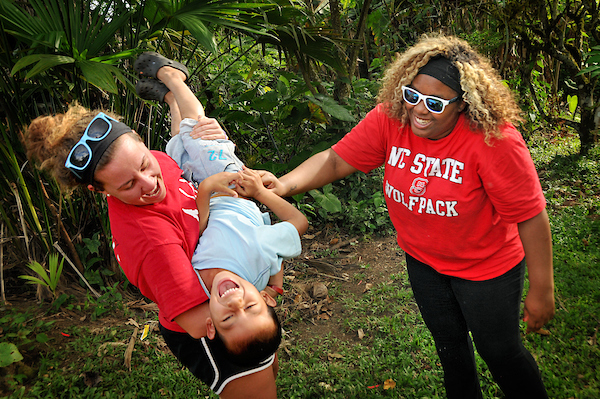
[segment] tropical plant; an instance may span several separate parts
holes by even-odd
[[[35,259],[52,250],[52,246],[63,240],[69,249],[69,255],[80,272],[84,272],[84,259],[80,261],[77,249],[85,246],[84,239],[100,230],[102,242],[99,258],[111,259],[108,221],[106,203],[97,195],[85,192],[63,197],[54,181],[30,167],[21,144],[22,130],[35,116],[61,112],[74,100],[87,107],[110,109],[122,115],[125,121],[143,136],[150,148],[163,149],[166,140],[161,132],[168,131],[169,121],[166,113],[156,113],[153,102],[144,102],[135,96],[130,61],[137,53],[150,49],[187,63],[193,71],[206,67],[220,55],[217,49],[217,37],[229,40],[234,35],[256,41],[261,37],[276,38],[272,30],[279,24],[288,25],[290,15],[300,15],[301,11],[287,1],[245,3],[233,0],[151,1],[130,2],[121,0],[105,0],[92,2],[57,0],[18,2],[11,0],[0,0],[0,86],[2,93],[0,115],[8,123],[0,128],[4,140],[0,143],[0,166],[4,172],[0,183],[0,214],[14,243],[15,259]],[[295,31],[299,38],[305,34],[301,31]],[[195,77],[190,84],[197,84],[199,79]]]
[[[586,154],[596,140],[594,132],[599,126],[593,121],[600,109],[599,82],[596,66],[598,62],[594,48],[600,44],[600,6],[597,0],[558,0],[546,1],[536,0],[525,3],[516,1],[489,2],[485,4],[486,11],[497,23],[497,31],[503,32],[504,50],[503,67],[508,58],[512,58],[513,68],[523,79],[523,84],[532,99],[531,104],[545,121],[555,127],[562,125],[569,126],[578,133],[580,140],[580,154]],[[573,117],[573,113],[567,114],[568,107],[572,107],[576,100],[578,112],[577,118]]]
[[[51,291],[53,298],[56,298],[56,291],[63,269],[64,258],[59,261],[58,254],[54,253],[49,255],[48,262],[48,271],[41,264],[36,261],[32,261],[27,265],[32,271],[36,273],[38,277],[27,275],[21,275],[20,278],[27,280],[28,283],[32,284],[36,284],[47,287]]]

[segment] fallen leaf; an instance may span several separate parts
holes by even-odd
[[[373,284],[371,283],[366,283],[363,292],[365,292],[369,290],[373,287]]]
[[[394,389],[396,387],[396,383],[395,381],[391,379],[387,379],[384,383],[384,389],[386,390],[390,389]]]
[[[363,329],[358,329],[358,338],[362,340],[363,339],[365,335]]]
[[[140,327],[138,323],[132,318],[128,318],[130,319],[124,324],[128,325],[132,325],[139,328]]]
[[[136,339],[137,336],[140,328],[136,327],[131,337],[124,356],[124,365],[129,369],[127,370],[131,371],[131,357],[133,352]]]
[[[340,238],[333,238],[329,243],[330,245],[334,245],[338,243],[339,239]]]
[[[336,359],[343,359],[344,356],[338,353],[328,353],[328,360],[331,360],[329,361]]]

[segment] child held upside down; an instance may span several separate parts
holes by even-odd
[[[236,356],[238,363],[244,363],[259,358],[262,352],[272,353],[281,341],[281,329],[273,308],[277,304],[273,297],[282,292],[283,276],[282,260],[299,255],[301,250],[300,236],[307,229],[307,221],[304,215],[285,200],[265,188],[258,172],[245,168],[237,173],[223,172],[208,177],[200,182],[196,201],[198,206],[201,235],[199,243],[192,259],[192,265],[199,275],[206,292],[210,297],[209,305],[211,318],[207,319],[207,337],[214,341],[222,342],[229,353]],[[268,213],[262,214],[254,202],[240,197],[238,193],[245,197],[252,197],[268,207],[282,222],[271,225]],[[203,282],[204,274],[213,275],[212,288],[209,293]],[[228,187],[235,183],[235,190]]]
[[[168,143],[166,151],[182,169],[184,178],[198,183],[196,199],[201,236],[191,262],[209,298],[210,317],[206,321],[207,337],[224,349],[238,364],[252,364],[265,358],[276,350],[281,339],[281,329],[273,308],[277,304],[273,297],[282,292],[283,277],[282,260],[301,254],[300,236],[307,230],[308,222],[305,216],[291,204],[266,188],[257,172],[245,167],[234,153],[235,145],[229,140],[222,139],[212,140],[195,139],[190,135],[197,122],[196,115],[189,112],[189,103],[195,103],[193,109],[202,106],[187,86],[173,92],[176,96],[165,95],[169,90],[159,79],[142,79],[138,86],[138,93],[143,98],[165,100],[170,106],[175,129],[180,129]],[[254,202],[242,197],[251,197],[268,207],[282,222],[271,225],[268,213],[262,213]],[[145,67],[143,54],[138,61],[136,69]],[[177,112],[181,113],[182,120],[177,127],[178,116]],[[205,281],[213,281],[210,289]],[[151,54],[148,59],[156,58],[157,54]],[[160,99],[153,95],[161,92]]]

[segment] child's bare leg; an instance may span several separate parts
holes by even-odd
[[[180,118],[185,119],[185,118],[198,119],[205,116],[203,106],[191,90],[185,83],[186,76],[182,71],[168,66],[164,66],[157,71],[156,77],[164,83],[169,89],[171,94],[173,94],[179,110]]]
[[[179,134],[180,128],[180,123],[182,119],[178,104],[174,95],[170,90],[167,94],[165,94],[164,100],[169,106],[170,115],[171,119],[171,136],[175,136],[175,135]]]

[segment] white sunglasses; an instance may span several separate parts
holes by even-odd
[[[449,100],[442,99],[438,97],[432,96],[424,95],[412,88],[405,86],[401,87],[402,91],[404,100],[409,104],[414,106],[418,104],[423,99],[426,108],[433,113],[440,114],[444,111],[446,106],[454,102],[459,100],[462,96],[458,96]]]

